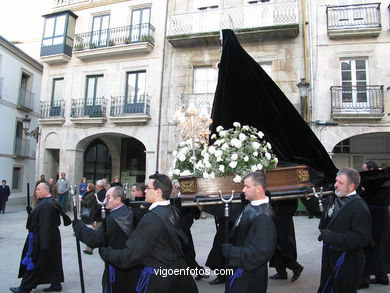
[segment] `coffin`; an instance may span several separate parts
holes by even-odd
[[[181,177],[179,180],[181,193],[181,197],[191,199],[195,196],[208,196],[219,195],[219,190],[224,195],[233,193],[240,193],[243,188],[243,183],[237,184],[233,182],[233,176],[228,176],[224,177],[218,177],[211,179],[207,179],[196,177]],[[299,190],[305,187],[309,187],[314,186],[310,182],[308,167],[303,165],[298,166],[288,167],[280,167],[266,171],[267,190],[271,192]]]

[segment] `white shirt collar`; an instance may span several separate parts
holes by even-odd
[[[262,204],[269,203],[269,199],[268,197],[264,198],[266,199],[254,200],[250,202],[252,206],[258,206]]]
[[[356,191],[354,191],[346,195],[346,197],[356,194]]]
[[[162,201],[154,202],[149,208],[149,210],[151,210],[158,206],[166,206],[170,204],[170,201],[169,200],[166,200]]]

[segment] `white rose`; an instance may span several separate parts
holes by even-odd
[[[236,147],[239,148],[242,146],[242,142],[239,140],[235,138],[233,138],[230,143],[231,145]]]
[[[181,175],[179,176],[188,176],[192,174],[191,171],[187,170],[185,170],[179,174]]]
[[[236,183],[240,183],[242,180],[241,176],[237,175],[233,178],[233,181]]]
[[[209,174],[209,178],[213,179],[214,177],[215,179],[215,174],[216,173],[212,172]]]
[[[207,172],[203,172],[203,177],[204,179],[208,179],[209,178],[209,174]]]
[[[205,161],[205,166],[206,168],[210,168],[211,167],[211,163],[207,161],[206,163]]]
[[[218,157],[222,157],[223,153],[222,150],[216,150],[214,154],[216,156],[214,157],[220,158]]]
[[[241,128],[244,130],[249,130],[250,129],[249,126],[245,125]]]
[[[255,141],[253,143],[252,141],[252,146],[255,150],[259,149],[261,145],[259,145],[261,144]]]
[[[278,160],[276,156],[274,159],[275,164],[279,163],[278,162]]]
[[[180,170],[178,169],[174,169],[173,172],[174,175],[180,175]]]
[[[271,159],[271,154],[267,152],[265,154],[266,159],[269,160]]]
[[[223,137],[227,135],[227,131],[220,131],[219,133],[220,137]]]
[[[223,127],[222,126],[218,126],[216,129],[217,132],[219,132],[223,130]]]
[[[225,166],[223,165],[219,165],[219,170],[220,172],[224,172],[225,168]]]
[[[263,169],[263,165],[261,163],[257,164],[257,166],[258,170],[262,170]]]
[[[263,132],[260,131],[256,134],[261,138],[265,137],[264,136]]]
[[[221,150],[227,150],[229,147],[227,143],[224,143],[221,148],[223,149]]]
[[[258,152],[254,151],[256,152],[253,152],[253,154],[256,158],[258,156]]]
[[[186,160],[186,158],[184,154],[179,154],[178,159],[182,162]]]
[[[237,160],[238,159],[238,155],[235,153],[234,152],[231,156],[232,161],[233,160]]]
[[[248,138],[247,137],[245,134],[241,133],[239,135],[239,139],[240,141],[244,141]]]
[[[175,149],[172,153],[173,156],[176,156],[177,155],[177,151]]]
[[[209,153],[211,154],[215,153],[216,150],[214,146],[210,146],[208,150]]]
[[[251,168],[251,171],[254,172],[258,170],[257,166],[255,165],[254,164]]]
[[[216,134],[212,134],[211,137],[211,139],[216,139],[217,135],[216,137]]]
[[[271,149],[272,148],[270,143],[268,141],[266,145],[268,149]]]
[[[219,162],[223,161],[222,157],[217,157],[216,160],[217,158],[217,162]]]
[[[238,122],[234,122],[233,125],[235,127],[239,127],[242,125]]]
[[[233,170],[237,165],[237,161],[231,161],[229,164],[229,165]]]
[[[249,161],[249,157],[247,156],[245,156],[244,159],[245,162]]]

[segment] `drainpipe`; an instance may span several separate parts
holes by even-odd
[[[304,64],[304,75],[305,81],[312,84],[310,80],[309,65],[308,42],[308,27],[309,23],[307,19],[307,7],[306,0],[301,0],[302,9],[303,31],[303,42]],[[312,100],[313,96],[309,91],[310,103],[308,98],[306,98],[305,104],[306,111],[304,117],[305,121],[311,121],[312,109]]]
[[[164,82],[163,83],[164,77],[165,57],[166,45],[167,39],[166,41],[166,36],[168,17],[168,6],[169,0],[166,0],[166,11],[165,15],[166,17],[163,35],[164,37],[162,55],[162,61],[161,76],[160,81],[161,79],[160,92],[159,102],[158,123],[157,133],[156,146],[156,171],[159,171],[160,159],[161,130],[162,110],[162,106]]]

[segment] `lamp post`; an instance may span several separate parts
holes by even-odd
[[[28,131],[30,127],[31,119],[28,115],[24,115],[26,116],[22,119],[24,132],[26,136],[30,136],[35,138],[36,140],[36,142],[38,142],[39,132],[39,127],[37,127],[33,130],[29,132],[30,131]]]
[[[301,102],[300,105],[301,115],[305,121],[306,119],[307,121],[307,102],[308,92],[308,88],[310,85],[310,84],[305,78],[301,78],[301,82],[297,83],[298,90],[299,88],[300,102]]]

